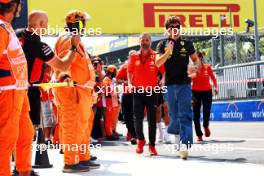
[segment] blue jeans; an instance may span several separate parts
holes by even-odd
[[[168,94],[168,101],[169,109],[170,123],[168,129],[168,133],[177,135],[179,134],[180,135],[180,139],[182,144],[192,144],[193,142],[193,133],[192,128],[193,114],[191,100],[192,102],[192,94],[191,85],[187,84],[181,85],[174,84],[176,85],[171,85],[167,86]]]

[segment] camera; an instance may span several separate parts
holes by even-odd
[[[247,23],[247,27],[246,32],[249,32],[250,31],[250,27],[253,27],[254,25],[254,21],[253,21],[249,19],[245,19],[245,23]]]

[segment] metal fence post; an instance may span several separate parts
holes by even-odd
[[[260,60],[259,47],[259,43],[258,26],[257,9],[257,5],[256,0],[253,0],[254,12],[254,24],[255,22],[254,26],[255,30],[254,32],[255,38],[255,53],[256,61],[259,61]],[[261,95],[261,86],[262,88],[261,83],[263,83],[259,81],[257,84],[257,96],[260,97]],[[259,65],[255,68],[257,68],[257,78],[260,78],[261,76],[260,71],[260,67]]]
[[[234,63],[238,64],[238,62],[241,56],[240,55],[239,41],[238,37],[239,39],[239,37],[237,33],[235,33],[235,46],[236,50],[235,48],[236,54],[236,62]]]

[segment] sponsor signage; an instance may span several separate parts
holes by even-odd
[[[212,106],[210,118],[213,121],[232,121],[236,122],[251,121],[263,121],[264,123],[264,100],[248,100],[243,101],[223,102],[214,102]]]
[[[96,31],[100,31],[104,34],[139,34],[137,33],[147,32],[159,34],[164,33],[164,23],[167,17],[171,15],[175,15],[179,16],[183,23],[183,27],[190,28],[199,28],[203,29],[212,28],[219,28],[221,20],[221,26],[225,28],[232,26],[234,31],[245,31],[246,27],[245,19],[249,19],[253,20],[253,2],[248,0],[216,0],[212,1],[204,0],[161,0],[157,1],[153,0],[89,0],[86,1],[82,0],[67,1],[69,0],[46,0],[44,1],[38,0],[28,1],[29,11],[38,9],[47,11],[50,17],[49,21],[51,27],[64,27],[65,25],[64,19],[66,14],[69,10],[78,9],[85,11],[91,16],[91,19],[88,23],[88,28],[92,28]],[[258,19],[259,27],[264,27],[264,12],[262,8],[264,7],[264,0],[257,0],[258,14]]]

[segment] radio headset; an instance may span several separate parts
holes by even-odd
[[[84,26],[82,21],[80,20],[77,21],[73,23],[67,23],[67,26],[70,33],[78,33],[76,32],[81,33],[79,32],[83,29],[83,25]]]

